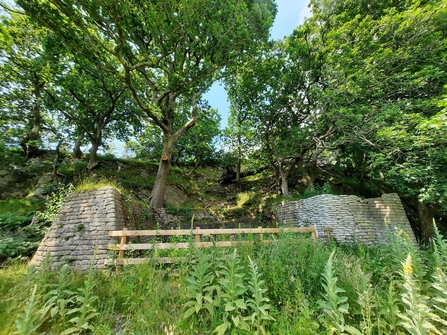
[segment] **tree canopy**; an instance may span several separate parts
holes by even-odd
[[[173,145],[190,128],[195,124],[198,111],[197,103],[202,95],[219,76],[220,70],[253,51],[259,42],[267,40],[276,9],[272,0],[254,1],[250,0],[240,1],[231,0],[221,1],[188,0],[148,1],[60,1],[56,0],[42,1],[35,1],[17,1],[18,5],[24,9],[28,15],[55,33],[77,54],[89,61],[101,71],[110,72],[122,81],[130,91],[135,101],[152,123],[159,127],[163,134],[163,151],[161,157],[159,170],[153,190],[151,203],[155,207],[162,207],[166,180],[169,170]],[[190,101],[189,118],[180,128],[174,129],[177,110],[176,105],[179,98],[183,101]]]

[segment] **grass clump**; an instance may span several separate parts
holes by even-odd
[[[94,175],[86,178],[81,181],[76,185],[75,190],[76,191],[96,190],[102,187],[110,186],[115,188],[116,189],[121,193],[123,193],[123,190],[119,184],[116,180],[102,177],[97,177]]]

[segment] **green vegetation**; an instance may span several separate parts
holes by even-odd
[[[45,208],[45,203],[41,201],[35,201],[27,199],[20,200],[16,199],[0,201],[0,263],[7,260],[11,261],[15,258],[21,259],[28,258],[33,254],[44,235],[47,224],[33,222],[33,219],[38,212]]]
[[[388,243],[381,246],[344,245],[326,244],[289,233],[281,233],[274,244],[230,248],[184,249],[187,261],[176,265],[158,265],[151,262],[136,266],[125,266],[117,273],[113,269],[79,274],[66,266],[54,270],[47,261],[40,270],[31,267],[26,271],[22,263],[0,271],[0,321],[3,325],[0,334],[116,334],[163,334],[170,332],[177,334],[419,334],[442,334],[446,332],[447,303],[445,299],[446,277],[447,243],[435,228],[437,234],[426,250],[414,249],[399,230],[390,234]]]
[[[109,179],[105,177],[99,178],[99,179],[95,177],[90,177],[88,178],[83,180],[79,182],[79,183],[74,190],[74,191],[78,191],[93,190],[103,187],[109,186],[113,187],[119,191],[120,191],[121,194],[121,189],[118,185],[115,180]]]
[[[446,334],[447,304],[446,279],[447,245],[432,221],[447,206],[447,8],[445,0],[336,0],[330,1],[310,0],[311,15],[283,40],[269,41],[268,34],[277,11],[274,0],[166,0],[162,1],[0,0],[0,200],[0,263],[9,267],[0,270],[0,333],[9,334],[149,334]],[[401,230],[391,229],[386,245],[374,246],[322,244],[283,233],[272,245],[233,249],[163,250],[159,255],[186,256],[189,261],[179,266],[125,266],[121,272],[106,271],[78,274],[65,267],[52,271],[50,263],[40,269],[24,268],[23,263],[30,257],[70,193],[111,185],[122,193],[128,216],[144,222],[153,208],[165,207],[193,222],[193,210],[205,209],[220,219],[268,226],[272,224],[271,204],[286,199],[298,200],[321,194],[353,194],[369,198],[396,191],[400,196],[423,250],[415,249]],[[227,129],[219,129],[220,115],[202,96],[218,78],[225,84],[231,105]],[[112,154],[115,139],[126,143],[120,160]]]
[[[176,186],[188,194],[188,202],[180,205],[193,208],[213,208],[216,197],[227,200],[219,205],[230,211],[249,211],[252,217],[280,197],[298,199],[322,192],[376,197],[384,193],[397,192],[404,201],[418,238],[425,241],[433,236],[432,221],[440,209],[447,208],[446,111],[447,58],[446,54],[447,8],[442,0],[413,1],[408,0],[360,2],[356,0],[310,1],[311,15],[282,40],[269,41],[268,33],[277,12],[274,0],[224,0],[202,5],[202,0],[168,0],[147,6],[135,0],[117,5],[112,0],[104,0],[96,6],[85,0],[17,0],[1,3],[0,20],[0,103],[0,156],[5,163],[0,171],[1,199],[22,198],[24,193],[43,198],[58,189],[58,183],[78,185],[89,173],[118,183],[122,189],[132,190],[153,207],[178,207],[178,203],[164,197]],[[230,103],[229,127],[220,130],[220,113],[202,96],[218,78],[225,85]],[[225,169],[230,175],[221,183],[236,183],[240,194],[227,195],[209,191],[210,179],[203,175],[217,171],[206,167]],[[131,159],[115,159],[116,139],[125,144],[120,154]]]

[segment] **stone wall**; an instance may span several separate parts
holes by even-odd
[[[58,267],[65,263],[70,263],[74,269],[85,270],[89,268],[90,262],[93,258],[95,250],[97,250],[94,262],[94,268],[103,268],[108,256],[107,243],[117,243],[117,240],[108,236],[108,232],[114,230],[122,230],[125,226],[125,221],[123,213],[123,204],[121,195],[114,187],[103,187],[96,190],[86,191],[74,193],[69,196],[60,212],[42,241],[30,264],[40,266],[47,254],[53,267]]]
[[[393,193],[384,195],[379,198],[367,199],[363,200],[356,196],[350,195],[322,195],[297,201],[286,201],[280,204],[276,208],[277,220],[287,225],[290,224],[297,226],[314,226],[320,236],[324,235],[324,228],[332,228],[332,236],[337,240],[343,242],[357,242],[366,244],[381,243],[385,242],[386,238],[386,222],[391,230],[397,227],[404,230],[409,236],[413,243],[416,243],[416,239],[401,202],[399,196]]]
[[[114,187],[103,187],[96,190],[73,193],[68,199],[42,241],[30,264],[40,266],[47,254],[53,267],[59,267],[65,263],[70,263],[74,269],[87,270],[96,250],[94,265],[96,269],[103,268],[108,258],[107,245],[119,242],[116,238],[109,238],[108,232],[114,230],[120,230],[126,227],[130,229],[137,229],[132,222],[127,223],[123,210],[123,200],[119,192]],[[355,196],[348,196],[322,195],[298,201],[290,201],[284,202],[276,207],[277,220],[286,224],[291,224],[297,226],[314,226],[320,236],[324,234],[324,228],[332,228],[332,236],[341,242],[350,241],[368,244],[385,242],[386,236],[385,221],[392,230],[396,226],[405,231],[416,244],[416,240],[400,200],[397,194],[386,194],[379,198],[363,200]],[[176,217],[170,214],[164,209],[154,210],[152,221],[159,223],[163,228],[174,229],[178,223]]]

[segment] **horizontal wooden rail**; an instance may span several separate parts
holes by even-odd
[[[257,227],[259,228],[223,229],[203,229],[197,228],[190,230],[130,230],[124,229],[120,231],[110,231],[108,236],[121,238],[119,244],[108,244],[108,250],[118,251],[118,258],[110,263],[119,266],[127,264],[142,264],[150,260],[146,258],[136,258],[124,259],[124,252],[131,250],[159,250],[188,248],[191,246],[201,248],[214,246],[221,247],[244,246],[250,246],[254,245],[254,241],[238,241],[233,238],[229,241],[225,241],[205,242],[201,241],[201,236],[208,235],[229,235],[260,234],[260,239],[257,243],[266,245],[274,242],[274,240],[268,239],[263,239],[263,234],[273,234],[282,232],[291,233],[311,233],[313,240],[317,239],[316,231],[313,227],[305,228],[267,228]],[[185,236],[188,235],[195,235],[194,241],[189,242],[167,243],[145,243],[127,244],[129,237],[142,236]],[[177,262],[183,259],[179,257],[163,257],[155,259],[160,263],[170,263]]]
[[[315,229],[313,227],[301,228],[263,228],[260,227],[256,228],[225,229],[204,229],[196,228],[192,230],[130,230],[110,231],[108,236],[115,237],[119,237],[126,236],[130,237],[135,236],[170,236],[193,235],[221,235],[226,234],[230,235],[245,234],[258,234],[269,233],[290,232],[306,232],[315,233]]]
[[[107,249],[116,251],[125,250],[151,250],[158,249],[156,250],[177,249],[182,249],[189,248],[190,243],[184,242],[177,243],[165,243],[143,244],[127,244],[123,245],[115,244],[109,244]],[[216,242],[195,242],[191,244],[197,248],[204,248],[213,246],[220,247],[245,246],[253,246],[255,242],[251,241],[220,241]],[[266,245],[273,243],[275,240],[262,240],[257,243]]]

